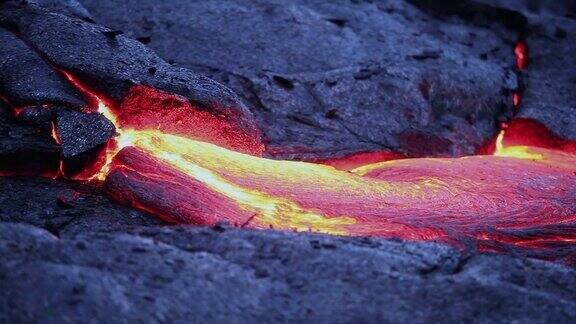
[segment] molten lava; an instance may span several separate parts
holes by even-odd
[[[123,133],[126,147],[116,156],[105,184],[106,191],[119,201],[150,212],[170,222],[193,224],[213,224],[219,221],[227,221],[237,226],[302,231],[311,231],[344,235],[364,235],[423,240],[461,241],[473,239],[484,245],[502,249],[509,245],[525,248],[540,248],[546,244],[572,244],[576,238],[575,230],[552,235],[559,227],[576,224],[576,177],[576,156],[561,152],[527,147],[500,147],[496,156],[474,156],[455,159],[405,159],[372,164],[346,172],[322,165],[301,162],[269,160],[232,151],[207,143],[154,131],[131,131]]]

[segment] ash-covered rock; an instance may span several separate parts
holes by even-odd
[[[453,248],[432,243],[418,243],[365,239],[357,239],[265,231],[176,227],[172,228],[137,228],[128,233],[85,233],[55,237],[48,232],[29,225],[2,223],[0,227],[0,252],[4,259],[0,266],[0,322],[55,321],[59,320],[82,321],[88,317],[95,321],[119,320],[153,322],[207,322],[286,322],[337,319],[344,322],[455,322],[467,321],[490,322],[570,322],[576,318],[576,272],[563,266],[535,260],[522,260],[500,255],[464,255]]]
[[[336,157],[359,151],[392,150],[402,152],[410,156],[455,156],[471,154],[497,132],[498,120],[511,111],[511,93],[517,86],[512,50],[518,31],[508,24],[508,12],[498,15],[485,6],[479,6],[481,21],[472,21],[455,17],[451,19],[425,11],[403,1],[376,2],[344,1],[274,1],[258,3],[242,0],[221,2],[157,1],[102,1],[82,0],[98,22],[123,30],[129,36],[140,39],[166,59],[216,78],[243,95],[253,105],[261,128],[268,141],[267,154],[274,157],[303,159]]]

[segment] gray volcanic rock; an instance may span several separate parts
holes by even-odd
[[[480,1],[496,8],[511,10],[524,17],[525,23],[521,34],[528,46],[528,65],[522,74],[523,84],[522,102],[518,116],[535,120],[544,125],[559,137],[576,140],[576,74],[576,57],[574,53],[576,49],[576,1],[572,0],[561,1],[549,0],[538,1],[524,0],[482,0]]]
[[[94,321],[191,322],[292,322],[296,321],[389,322],[569,322],[576,319],[576,272],[563,266],[542,261],[514,259],[508,256],[479,254],[464,255],[453,248],[436,244],[348,238],[222,228],[137,228],[128,233],[84,233],[56,238],[46,231],[24,224],[1,223],[0,228],[0,252],[4,258],[0,265],[0,322],[53,322],[65,319],[76,322],[89,318]]]
[[[26,0],[30,3],[45,8],[49,10],[63,13],[68,15],[77,17],[87,21],[92,21],[92,18],[89,12],[76,0]]]
[[[541,16],[529,16],[530,26],[531,31],[527,38],[529,59],[525,74],[525,90],[523,94],[523,102],[519,116],[536,120],[545,125],[557,135],[566,139],[576,140],[576,54],[576,20],[572,17],[540,15]],[[571,12],[576,15],[576,10]]]
[[[267,154],[272,157],[301,159],[334,157],[361,151],[394,150],[413,156],[455,156],[471,154],[486,141],[495,135],[499,119],[511,111],[510,92],[517,88],[512,49],[518,31],[505,27],[506,18],[490,20],[494,15],[488,15],[482,22],[436,17],[402,1],[377,2],[343,1],[276,1],[258,2],[238,0],[210,2],[172,1],[103,1],[81,0],[98,22],[123,30],[129,36],[140,39],[166,59],[211,76],[227,84],[251,102],[268,143]]]

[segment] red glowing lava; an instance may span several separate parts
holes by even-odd
[[[334,167],[335,169],[347,171],[366,165],[373,163],[381,162],[400,159],[405,158],[405,156],[401,154],[393,152],[385,151],[378,151],[374,152],[362,152],[348,155],[341,158],[337,158],[321,160],[311,160],[307,162],[322,164]]]
[[[521,101],[521,96],[519,92],[514,92],[513,95],[513,107],[517,109],[520,105]]]
[[[246,131],[247,127],[239,127],[238,121],[242,119],[238,116],[232,121],[218,117],[207,111],[194,106],[182,97],[160,91],[148,86],[137,85],[132,87],[117,111],[118,127],[122,129],[148,130],[153,129],[163,132],[211,142],[220,146],[252,155],[261,156],[264,150],[264,145],[260,142],[259,130]]]
[[[545,148],[559,150],[569,153],[576,153],[576,141],[566,140],[559,137],[554,134],[542,124],[534,120],[521,118],[514,118],[507,126],[506,135],[503,141],[507,146],[527,146]]]
[[[526,42],[522,40],[519,40],[515,45],[514,49],[514,53],[515,55],[517,68],[521,71],[525,69],[528,63],[528,54],[527,52],[528,50]]]

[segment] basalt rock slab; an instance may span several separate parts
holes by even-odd
[[[576,272],[561,265],[533,260],[523,260],[501,255],[466,253],[436,243],[415,243],[367,239],[356,239],[266,231],[233,230],[225,227],[207,228],[136,228],[127,233],[84,233],[57,238],[42,229],[23,224],[1,223],[0,228],[0,251],[4,259],[0,266],[0,320],[4,322],[83,320],[109,321],[113,319],[131,321],[285,322],[338,319],[345,322],[400,322],[459,321],[502,322],[516,321],[537,322],[570,322],[576,318],[574,292],[576,288]]]
[[[547,15],[538,15],[530,17],[530,32],[526,39],[528,46],[528,65],[525,71],[525,90],[522,97],[522,104],[519,116],[536,120],[546,126],[558,136],[576,141],[576,58],[573,54],[576,50],[576,21],[574,17],[568,18],[562,15],[551,16]]]
[[[76,156],[107,142],[111,138],[115,135],[115,128],[113,124],[101,114],[95,113],[88,114],[68,109],[59,109],[56,113],[56,129],[62,148],[64,158]]]
[[[63,157],[68,158],[73,157],[88,151],[106,142],[116,135],[115,128],[113,124],[103,115],[99,113],[83,112],[60,106],[44,105],[42,106],[32,106],[17,110],[17,116],[12,121],[13,123],[34,128],[37,133],[46,137],[50,137],[60,145]]]
[[[69,170],[74,173],[93,163],[89,160],[96,158],[103,144],[107,142],[116,134],[114,125],[101,114],[82,112],[59,106],[45,105],[14,109],[0,103],[2,131],[2,148],[0,152],[0,172],[8,174],[32,175],[37,174],[55,176],[60,166],[60,160],[65,160]]]
[[[15,1],[7,1],[0,8],[0,25],[9,26],[36,51],[55,66],[68,73],[96,94],[101,95],[118,105],[133,85],[146,85],[184,98],[197,109],[208,112],[216,118],[233,126],[239,132],[243,132],[250,141],[249,145],[257,148],[250,152],[256,154],[261,153],[260,134],[253,117],[244,103],[229,89],[213,80],[185,69],[172,66],[163,60],[139,42],[123,36],[121,32],[100,26],[50,8],[43,7],[30,3]],[[189,129],[194,129],[194,125],[189,125]],[[172,107],[166,107],[167,112]]]
[[[203,2],[175,1],[159,3],[155,1],[102,1],[82,0],[98,22],[124,31],[127,35],[141,40],[165,59],[211,76],[225,83],[242,95],[251,103],[267,141],[267,155],[277,158],[304,159],[330,158],[358,152],[390,150],[412,156],[457,156],[471,154],[496,133],[499,121],[511,113],[511,94],[518,86],[514,68],[512,49],[519,31],[506,25],[507,19],[495,14],[486,6],[478,7],[487,13],[481,22],[459,18],[447,19],[402,1],[391,1],[387,3],[304,1],[254,3],[249,1]]]

